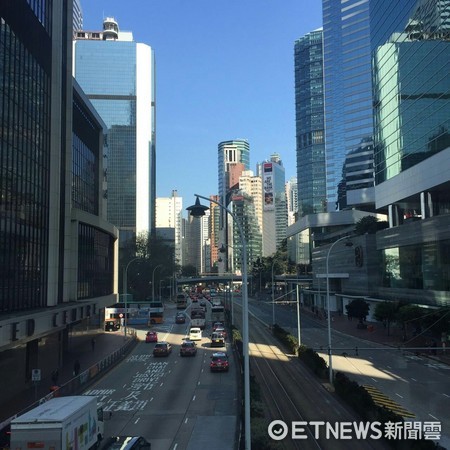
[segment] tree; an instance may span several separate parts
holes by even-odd
[[[167,244],[164,240],[154,236],[150,233],[144,232],[137,235],[135,239],[129,239],[122,248],[119,266],[122,285],[123,283],[123,272],[128,266],[127,275],[127,289],[128,293],[132,294],[136,300],[142,301],[151,297],[153,292],[158,292],[159,282],[164,279],[172,277],[173,273],[178,270],[178,266],[175,262],[175,255],[173,246]],[[152,284],[153,280],[156,284],[152,290]]]
[[[399,307],[399,302],[387,301],[386,302],[378,303],[375,309],[374,316],[377,321],[384,322],[387,326],[387,331],[388,337],[390,334],[390,326],[391,322],[395,320]]]
[[[356,299],[351,302],[345,306],[347,311],[347,315],[351,318],[353,317],[358,318],[361,324],[366,318],[369,312],[370,307],[368,303],[361,299]]]
[[[358,235],[371,234],[375,234],[379,230],[386,228],[389,224],[385,221],[380,221],[377,217],[368,215],[362,218],[355,224],[355,233]]]
[[[407,305],[400,306],[396,316],[398,322],[402,324],[403,332],[403,337],[406,341],[407,335],[408,324],[412,323],[416,331],[417,331],[421,328],[422,318],[425,314],[425,310],[419,306],[410,304],[405,304]]]

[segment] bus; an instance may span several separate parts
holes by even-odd
[[[154,324],[160,324],[164,322],[164,306],[161,300],[153,300],[155,301],[150,301],[149,306],[148,319],[148,323],[149,325]]]
[[[145,325],[148,323],[149,307],[149,302],[128,302],[126,310],[125,309],[125,303],[117,303],[105,308],[105,330],[111,328],[111,322],[115,322],[117,329],[124,325],[125,317],[127,318],[127,325]]]
[[[195,308],[191,309],[191,321],[190,326],[193,327],[198,327],[203,330],[203,328],[204,330],[206,325],[205,312],[202,308]]]
[[[179,293],[178,295],[177,293],[176,303],[177,309],[185,309],[187,306],[187,299],[185,294],[181,293]]]

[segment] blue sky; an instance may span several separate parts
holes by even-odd
[[[296,175],[295,138],[294,67],[294,40],[322,26],[322,0],[81,0],[85,30],[101,30],[103,17],[115,17],[121,30],[132,31],[136,41],[150,45],[155,52],[156,70],[157,197],[169,197],[175,188],[182,197],[184,208],[194,203],[194,192],[206,196],[218,193],[217,148],[219,142],[238,138],[247,139],[250,145],[250,165],[254,172],[257,163],[269,158],[272,153],[279,152],[286,170],[286,180]]]

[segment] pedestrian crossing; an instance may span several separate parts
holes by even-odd
[[[414,418],[415,414],[412,413],[401,406],[401,405],[394,401],[375,387],[370,385],[363,385],[364,389],[368,392],[374,401],[378,406],[384,407],[401,416],[405,418]]]

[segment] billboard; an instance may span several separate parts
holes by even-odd
[[[263,163],[263,178],[264,200],[264,211],[274,210],[274,199],[273,176],[273,172],[272,163]]]

